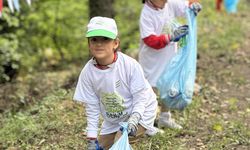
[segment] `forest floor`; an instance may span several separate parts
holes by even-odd
[[[133,146],[135,150],[147,149],[148,150],[164,150],[168,149],[173,150],[182,149],[186,150],[209,149],[217,150],[224,149],[250,150],[250,49],[250,16],[248,11],[234,16],[231,21],[244,25],[233,30],[242,31],[241,37],[227,38],[232,41],[227,42],[221,47],[213,43],[204,44],[200,46],[197,70],[197,83],[202,86],[201,92],[194,96],[192,103],[183,112],[173,111],[173,116],[184,128],[182,131],[166,129],[164,134],[151,137],[145,137],[137,144]],[[73,101],[72,97],[79,72],[82,66],[62,70],[41,72],[23,77],[19,77],[16,81],[9,83],[0,86],[0,149],[16,150],[23,149],[86,149],[85,133],[86,119],[82,105]],[[208,33],[212,31],[208,29],[203,27],[201,32]],[[235,44],[235,39],[241,42]],[[222,40],[218,36],[216,40]],[[216,52],[211,50],[216,48]],[[203,52],[202,48],[206,49]],[[231,23],[230,21],[225,23]],[[223,25],[219,27],[223,28]]]

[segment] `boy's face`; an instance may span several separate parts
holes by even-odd
[[[91,53],[95,59],[99,62],[105,62],[111,60],[113,61],[114,54],[114,50],[118,48],[119,44],[119,40],[117,39],[114,40],[109,38],[100,36],[95,36],[97,37],[92,37],[88,38],[89,46],[89,50],[90,48]],[[105,65],[107,64],[102,64]]]
[[[162,8],[160,9],[164,8],[165,4],[167,1],[168,0],[151,0],[152,3],[159,8]]]

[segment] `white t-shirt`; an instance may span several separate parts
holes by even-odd
[[[147,129],[149,129],[153,127],[154,120],[156,116],[157,103],[156,96],[153,91],[148,82],[145,78],[141,67],[139,63],[134,59],[120,52],[117,52],[118,56],[116,62],[112,64],[110,68],[103,70],[97,68],[93,65],[95,60],[90,59],[81,72],[73,99],[79,101],[86,103],[87,122],[88,120],[87,129],[87,137],[97,137],[99,117],[99,114],[102,114],[104,121],[100,133],[101,135],[106,134],[112,133],[118,131],[120,127],[119,122],[127,121],[128,117],[134,112],[138,112],[142,117],[140,124]]]
[[[165,29],[167,28],[171,28],[171,24],[173,23],[175,18],[181,16],[185,16],[185,10],[187,7],[187,3],[182,1],[183,0],[168,0],[168,1],[163,9],[155,10],[150,7],[146,4],[144,6],[141,12],[140,21],[140,34],[141,38],[140,42],[139,61],[143,69],[146,78],[149,82],[152,87],[156,87],[156,85],[157,81],[161,74],[163,72],[166,65],[175,54],[176,54],[177,50],[177,44],[174,42],[169,43],[166,47],[156,50],[147,46],[143,41],[142,39],[149,36],[153,34],[158,36],[166,32],[166,30],[172,31],[171,30],[173,29]]]

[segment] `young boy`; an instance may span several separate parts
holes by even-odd
[[[130,143],[136,142],[136,139],[144,134],[146,130],[153,128],[154,121],[156,116],[157,103],[156,96],[148,82],[145,78],[141,67],[136,60],[118,51],[119,43],[117,27],[115,20],[105,17],[93,17],[87,26],[87,31],[86,36],[88,39],[88,43],[90,51],[93,57],[87,63],[81,72],[74,96],[74,100],[80,101],[85,103],[85,106],[87,118],[87,138],[88,144],[87,146],[89,150],[95,149],[97,137],[100,145],[102,148],[107,149],[111,147],[117,137],[121,135],[119,132],[120,127],[119,122],[128,122],[128,132],[130,136]],[[99,114],[101,114],[103,118],[103,122],[101,127],[100,136],[98,137]]]
[[[180,17],[184,17],[186,8],[190,7],[194,11],[196,15],[201,9],[201,5],[197,2],[186,2],[182,0],[143,0],[144,5],[140,17],[140,34],[141,38],[140,45],[139,58],[139,62],[143,69],[145,76],[157,94],[156,84],[160,76],[168,62],[174,57],[177,51],[177,42],[188,33],[188,26],[186,25],[176,27],[174,22],[175,18]],[[171,114],[167,106],[163,105],[161,107],[161,112],[159,118],[158,126],[172,128],[181,129],[183,128],[172,119]],[[152,135],[157,132],[152,131]]]

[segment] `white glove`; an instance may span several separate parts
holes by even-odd
[[[87,142],[87,150],[96,150],[96,140],[94,139],[88,139]]]
[[[183,26],[179,26],[175,31],[174,29],[174,33],[171,35],[170,36],[170,41],[177,42],[183,37],[187,35],[188,33],[188,25],[181,25]]]
[[[128,130],[127,128],[128,132],[128,135],[131,136],[136,136],[136,133],[138,129],[138,125],[141,118],[140,114],[136,112],[132,114],[128,120]]]
[[[195,2],[191,4],[190,7],[190,8],[194,13],[196,16],[202,9],[202,5],[200,3],[196,2]]]

